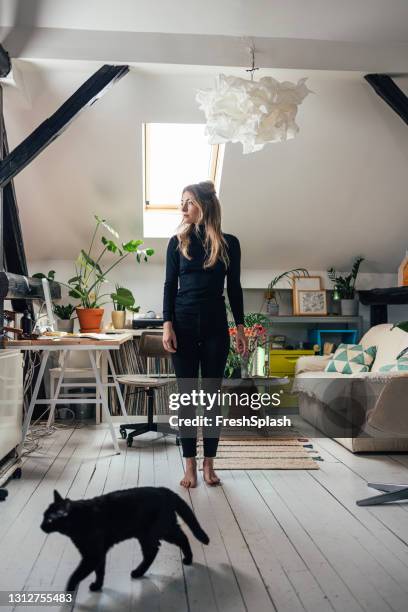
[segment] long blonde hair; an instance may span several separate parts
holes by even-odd
[[[205,231],[205,235],[204,248],[207,254],[204,264],[204,268],[210,268],[220,259],[227,269],[229,263],[229,259],[227,249],[227,244],[221,230],[221,207],[212,181],[208,180],[199,183],[186,186],[183,190],[182,194],[189,192],[193,194],[199,209],[199,217],[196,224],[182,222],[178,229],[177,235],[179,242],[179,248],[181,252],[187,259],[191,259],[189,252],[190,241],[192,232],[199,233],[199,225],[204,225]]]

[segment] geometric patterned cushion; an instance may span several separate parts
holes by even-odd
[[[383,366],[379,368],[380,373],[381,372],[389,372],[404,371],[408,371],[408,357],[400,357],[402,358],[398,359],[391,363]]]
[[[331,359],[326,366],[325,371],[328,372],[334,372],[346,374],[350,374],[369,371],[376,355],[376,347],[372,346],[366,349],[360,344],[340,344]]]

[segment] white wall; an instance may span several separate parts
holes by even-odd
[[[137,305],[141,306],[141,313],[151,310],[161,314],[164,276],[164,265],[156,265],[149,262],[145,264],[126,264],[117,268],[111,276],[113,282],[106,286],[106,292],[114,291],[114,282],[131,289],[135,297]],[[259,312],[264,305],[264,289],[270,277],[257,271],[242,270],[242,283],[244,290],[244,302],[245,312]],[[65,282],[73,275],[73,265],[71,261],[63,260],[30,261],[29,274],[40,272],[46,273],[50,270],[56,270],[56,279]],[[378,274],[366,274],[362,273],[359,278],[358,288],[381,287],[392,286],[396,284],[396,275]],[[393,323],[408,319],[408,306],[389,306],[389,321]],[[306,340],[306,332],[295,331],[291,328],[279,328],[275,333],[283,333],[298,340]],[[360,313],[363,317],[364,330],[369,328],[369,308],[360,305]],[[104,323],[108,324],[112,307],[110,302],[105,305]],[[316,271],[311,273],[321,275],[324,283],[324,287],[328,289],[331,285],[328,281],[325,271]],[[62,290],[64,303],[76,302],[67,296],[65,289]],[[282,314],[289,311],[290,305],[282,304]],[[282,271],[273,271],[273,275]],[[282,289],[285,284],[281,284]]]

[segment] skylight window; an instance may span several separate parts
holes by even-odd
[[[223,145],[209,145],[205,134],[203,124],[188,124],[148,123],[143,125],[144,133],[144,195],[145,209],[179,209],[182,189],[187,185],[209,179],[213,180],[218,189],[222,167]]]

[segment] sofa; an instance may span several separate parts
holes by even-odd
[[[315,428],[315,435],[333,438],[352,452],[389,452],[408,451],[408,371],[384,372],[379,369],[395,361],[400,352],[408,347],[408,334],[390,324],[382,324],[373,327],[364,335],[360,342],[364,348],[377,347],[375,359],[369,371],[356,374],[342,374],[335,372],[325,372],[325,368],[331,356],[318,356],[302,357],[297,361],[293,389],[298,395],[300,416]]]

